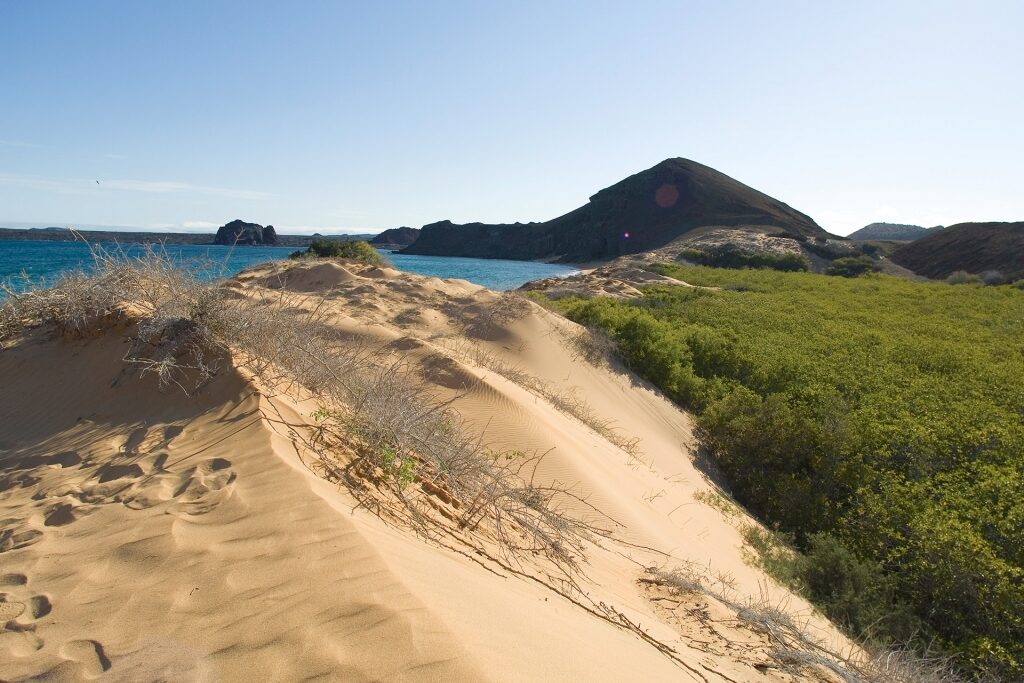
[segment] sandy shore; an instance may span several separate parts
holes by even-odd
[[[66,342],[43,328],[0,354],[0,625],[0,679],[12,680],[234,681],[238,680],[775,681],[819,679],[781,669],[767,654],[771,640],[715,601],[670,599],[648,580],[649,568],[698,567],[728,583],[733,599],[782,606],[821,637],[842,646],[842,639],[805,604],[749,563],[740,529],[752,521],[723,502],[694,461],[696,444],[689,416],[614,363],[589,362],[575,345],[580,329],[540,307],[461,281],[419,277],[384,268],[317,262],[263,265],[241,274],[234,288],[240,298],[285,297],[295,310],[320,310],[345,343],[391,349],[440,400],[449,400],[474,435],[495,450],[542,454],[537,479],[569,485],[584,501],[577,514],[596,508],[610,523],[610,535],[591,543],[573,590],[554,590],[549,569],[528,560],[514,571],[494,561],[433,542],[358,505],[351,492],[319,471],[308,439],[317,403],[299,391],[272,391],[230,366],[192,396],[125,368],[126,328],[115,326],[96,338]]]

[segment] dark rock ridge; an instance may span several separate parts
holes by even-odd
[[[661,247],[693,229],[710,226],[770,228],[773,232],[799,238],[828,236],[827,232],[806,215],[707,166],[683,158],[673,158],[625,179],[593,195],[588,204],[560,217],[541,223],[491,224],[475,223],[459,225],[444,221],[424,226],[418,239],[401,253],[413,254],[518,259],[552,259],[567,262],[583,262],[648,251]]]
[[[942,231],[943,225],[930,228],[914,225],[879,222],[870,224],[848,235],[849,239],[862,241],[873,240],[883,240],[912,241],[923,237],[933,232]]]
[[[1013,279],[1024,277],[1024,222],[993,222],[989,223],[964,223],[951,226],[923,238],[902,246],[891,254],[892,261],[911,270],[917,274],[932,278],[944,278],[957,270],[978,274],[988,271],[998,271],[1008,278]]]
[[[395,228],[386,230],[369,240],[369,244],[379,247],[394,247],[401,248],[408,247],[416,241],[420,233],[420,229],[402,226],[404,227]]]
[[[84,240],[91,243],[116,242],[121,244],[138,243],[161,243],[169,245],[208,245],[216,243],[214,233],[143,232],[100,230],[88,230],[74,231],[64,228],[23,229],[19,228],[0,228],[0,241],[43,241],[70,242]],[[369,240],[373,234],[307,235],[298,235],[284,234],[276,236],[276,246],[306,247],[314,240],[322,238],[340,241],[355,240]]]
[[[278,239],[275,229],[270,225],[265,227],[254,223],[249,223],[236,219],[219,228],[214,239],[214,244],[225,245],[278,245]]]

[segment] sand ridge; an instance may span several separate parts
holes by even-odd
[[[284,295],[295,310],[327,310],[325,319],[350,343],[384,346],[402,357],[439,398],[451,401],[470,429],[495,449],[544,454],[537,476],[569,485],[616,524],[612,536],[593,545],[575,603],[534,579],[541,571],[519,575],[439,547],[360,508],[346,489],[318,475],[303,440],[316,404],[303,396],[265,392],[242,373],[227,369],[193,397],[124,369],[124,330],[76,343],[52,339],[43,331],[0,354],[0,375],[7,379],[0,407],[0,678],[55,680],[567,680],[794,680],[792,675],[726,647],[708,647],[659,606],[641,580],[649,567],[689,563],[727,576],[739,594],[787,604],[829,639],[838,636],[806,606],[746,562],[736,519],[704,501],[712,486],[692,462],[696,444],[688,416],[621,368],[588,362],[574,345],[577,327],[529,302],[461,281],[421,277],[356,263],[311,262],[261,265],[240,275],[232,287],[241,299]],[[641,629],[631,631],[580,607],[601,604]],[[723,615],[717,628],[726,640],[737,626]],[[651,641],[668,644],[673,657],[651,645]]]

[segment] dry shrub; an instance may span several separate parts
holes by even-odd
[[[641,583],[660,586],[679,594],[699,595],[719,602],[729,608],[739,620],[764,636],[770,644],[766,651],[780,669],[799,677],[810,675],[822,680],[838,680],[844,683],[957,683],[967,680],[960,677],[949,658],[936,656],[899,645],[883,648],[870,644],[863,644],[853,652],[838,652],[812,633],[807,622],[796,620],[785,604],[771,601],[764,590],[758,598],[739,598],[727,577],[712,578],[703,567],[690,563],[668,570],[650,568],[648,576],[640,579]]]
[[[489,339],[500,333],[504,327],[526,317],[532,311],[530,301],[515,292],[504,292],[474,315],[461,320],[462,331],[469,337],[484,339]]]
[[[31,328],[52,325],[64,334],[100,334],[118,319],[131,328],[132,342],[124,360],[158,376],[161,386],[174,384],[189,392],[199,389],[229,362],[252,373],[267,389],[286,391],[298,385],[319,397],[324,407],[320,420],[331,423],[355,457],[342,478],[361,496],[366,492],[364,481],[376,477],[385,483],[401,516],[432,536],[448,533],[443,519],[424,514],[423,502],[408,490],[413,483],[446,502],[445,517],[466,533],[487,533],[510,559],[529,553],[545,555],[567,573],[579,568],[586,540],[605,532],[597,526],[576,518],[564,510],[570,504],[587,507],[585,502],[562,485],[538,485],[533,476],[538,460],[490,451],[467,436],[457,416],[447,405],[435,401],[398,357],[387,349],[369,349],[354,343],[327,324],[325,301],[255,287],[242,293],[232,283],[199,281],[196,271],[174,262],[158,249],[147,249],[140,258],[97,249],[94,272],[66,275],[49,288],[6,289],[7,298],[0,307],[0,340],[10,339]],[[513,296],[501,297],[488,319],[506,321],[530,306]]]
[[[578,326],[567,334],[570,347],[574,352],[576,357],[582,359],[591,364],[600,367],[607,367],[616,356],[616,346],[614,341],[603,332],[599,330],[582,326]]]

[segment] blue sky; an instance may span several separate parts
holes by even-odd
[[[929,225],[970,220],[1024,220],[1024,2],[521,2],[517,3],[157,2],[0,1],[0,225],[92,225],[204,230],[239,217],[296,232],[336,229],[358,232],[441,220],[524,221],[550,219],[583,204],[592,193],[667,157],[682,156],[708,164],[803,211],[834,232],[845,233],[878,219]]]

